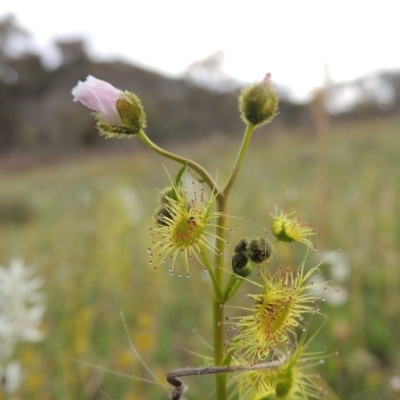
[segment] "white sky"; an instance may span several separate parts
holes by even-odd
[[[272,72],[273,80],[290,87],[298,97],[302,97],[323,82],[324,63],[328,65],[333,81],[349,80],[364,74],[381,69],[400,68],[400,0],[363,1],[359,0],[213,0],[192,1],[174,0],[116,0],[108,1],[70,0],[66,1],[22,0],[3,0],[0,9],[0,18],[11,11],[16,16],[21,26],[29,30],[40,50],[48,52],[52,38],[81,37],[86,40],[92,55],[103,58],[116,58],[133,62],[159,72],[175,76],[183,72],[191,62],[204,58],[219,50],[225,52],[224,71],[235,78],[245,81],[254,81],[262,79],[267,71]]]

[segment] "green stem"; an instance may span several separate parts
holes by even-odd
[[[228,285],[225,288],[222,298],[223,303],[225,303],[230,299],[233,297],[236,292],[240,287],[244,281],[245,280],[241,277],[237,276],[236,274],[232,274],[229,281]]]
[[[222,297],[222,292],[217,280],[213,269],[208,258],[206,250],[204,246],[200,246],[201,251],[202,253],[202,257],[206,267],[211,279],[213,286],[215,297],[220,298]]]
[[[222,302],[214,299],[213,308],[214,334],[213,332],[214,356],[214,362],[216,366],[223,365],[224,357],[224,332],[222,323],[224,316],[224,308]],[[215,374],[216,384],[216,400],[227,400],[227,387],[226,374]]]
[[[223,273],[225,245],[226,228],[225,230],[226,220],[225,215],[227,211],[227,203],[229,195],[241,168],[251,139],[254,128],[254,125],[248,125],[243,138],[233,170],[222,192],[217,191],[216,199],[217,205],[217,210],[222,214],[218,217],[216,234],[217,238],[216,243],[217,253],[215,259],[215,278],[217,282],[217,287],[224,288]],[[213,309],[213,330],[214,360],[216,366],[224,364],[224,344],[225,340],[222,322],[224,321],[224,299],[220,293],[214,292]],[[216,374],[216,396],[217,400],[227,400],[227,389],[226,374]]]
[[[224,332],[222,323],[224,319],[224,304],[230,297],[230,291],[235,288],[223,290],[224,284],[224,275],[223,273],[226,230],[226,220],[225,215],[227,211],[227,201],[232,188],[239,173],[253,133],[254,126],[249,124],[246,129],[244,137],[232,172],[223,190],[221,191],[214,180],[203,167],[195,162],[169,152],[155,145],[142,131],[138,135],[144,144],[155,152],[190,168],[197,173],[215,194],[217,206],[217,210],[220,214],[217,221],[216,238],[216,244],[217,252],[214,262],[214,269],[212,269],[206,254],[202,249],[203,258],[209,271],[213,286],[214,291],[213,302],[213,329],[214,361],[217,366],[229,363],[230,357],[224,357]],[[227,400],[227,389],[226,374],[216,374],[216,396],[217,400]]]
[[[213,305],[213,336],[214,358],[214,362],[216,366],[222,365],[224,352],[224,332],[222,323],[224,319],[224,310],[222,297],[221,293],[214,292]],[[226,219],[224,215],[220,214],[217,221],[216,238],[217,236],[216,243],[217,253],[215,257],[214,266],[215,277],[218,287],[223,288],[223,276],[224,256],[225,244],[226,228],[225,230]],[[227,400],[227,389],[226,374],[216,374],[216,400]],[[225,213],[226,211],[226,198],[221,192],[216,197],[217,207],[218,211]]]
[[[229,194],[238,175],[244,160],[254,129],[254,127],[252,124],[248,124],[246,129],[238,155],[233,169],[231,174],[222,192],[226,198]]]
[[[214,180],[202,166],[195,162],[189,159],[179,156],[168,151],[163,149],[152,142],[144,132],[139,132],[138,136],[142,141],[145,145],[157,153],[177,162],[181,164],[185,165],[189,167],[198,173],[206,184],[208,185],[210,189],[216,193],[220,192],[216,182]]]

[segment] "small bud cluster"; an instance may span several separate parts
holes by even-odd
[[[245,237],[236,245],[234,254],[232,257],[232,268],[235,274],[244,277],[248,277],[251,273],[254,265],[259,265],[264,262],[268,263],[272,259],[273,251],[272,244],[264,238],[260,237],[254,238],[250,240],[246,237]]]

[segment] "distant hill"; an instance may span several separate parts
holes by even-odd
[[[0,21],[0,152],[17,149],[30,150],[36,149],[45,150],[56,149],[63,150],[110,145],[110,141],[100,138],[94,127],[95,123],[87,108],[72,101],[71,90],[79,80],[85,80],[88,74],[107,81],[116,87],[136,93],[142,101],[147,115],[148,125],[146,132],[156,142],[193,140],[210,135],[240,135],[244,129],[238,111],[238,89],[215,90],[196,84],[190,79],[171,79],[124,62],[95,62],[88,57],[84,43],[80,40],[57,43],[62,59],[61,65],[55,71],[44,68],[39,54],[28,53],[17,56],[10,56],[8,49],[9,38],[27,34],[15,25],[12,19]],[[332,88],[328,94],[334,94],[337,105],[350,88],[356,90],[359,102],[335,115],[335,120],[400,113],[400,74],[381,74],[387,94],[382,104],[382,83],[375,91],[362,80]],[[284,130],[313,132],[316,126],[308,104],[297,104],[289,101],[282,91],[279,114],[274,123],[274,131]],[[131,145],[128,138],[123,146]],[[268,126],[261,129],[269,131]]]
[[[198,86],[185,79],[171,79],[129,64],[121,62],[100,63],[91,61],[82,51],[79,56],[69,57],[57,70],[49,71],[44,69],[37,55],[30,54],[9,63],[10,68],[16,71],[18,78],[10,83],[0,82],[2,97],[0,101],[0,145],[3,149],[12,148],[70,148],[85,146],[103,145],[106,141],[98,136],[93,118],[85,107],[72,101],[71,90],[79,80],[85,80],[89,74],[109,82],[118,88],[129,90],[138,95],[144,106],[148,121],[147,134],[157,141],[181,140],[186,141],[214,134],[225,135],[235,135],[242,132],[243,126],[238,113],[238,91],[226,92],[216,91]],[[298,106],[281,103],[281,112],[290,109],[292,113]]]

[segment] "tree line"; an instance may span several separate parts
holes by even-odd
[[[84,80],[88,74],[107,81],[117,87],[135,92],[143,102],[148,118],[148,135],[158,141],[189,141],[209,135],[240,135],[242,127],[237,108],[238,85],[223,80],[219,88],[216,82],[218,62],[211,58],[191,65],[186,75],[179,79],[172,79],[121,61],[109,62],[96,62],[88,56],[85,43],[81,40],[59,41],[55,43],[61,59],[59,66],[53,69],[45,68],[40,55],[29,50],[16,55],[12,45],[19,39],[28,38],[28,34],[11,15],[0,21],[0,152],[15,149],[72,149],[84,147],[107,146],[107,141],[100,140],[94,126],[93,120],[86,109],[72,102],[71,90],[79,80]],[[326,93],[327,104],[334,110],[333,120],[395,114],[400,110],[400,71],[378,73],[371,81],[371,77],[332,87]],[[280,112],[274,129],[296,128],[311,132],[313,128],[309,105],[293,103],[281,90]],[[354,102],[345,109],[335,110],[335,105],[349,90],[353,92]],[[205,84],[208,75],[213,85]]]

